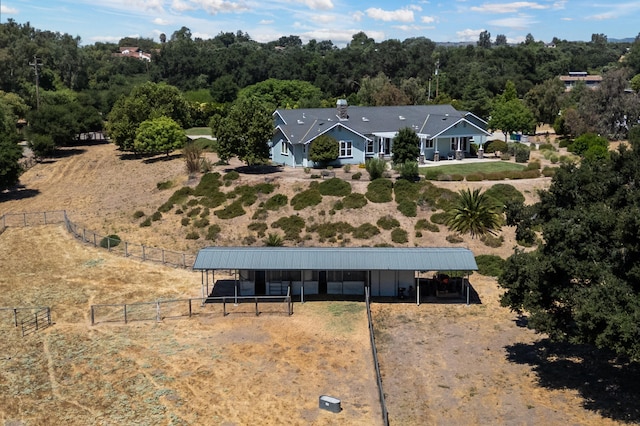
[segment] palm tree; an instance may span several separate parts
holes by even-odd
[[[278,247],[283,246],[284,240],[283,242],[283,238],[279,235],[275,233],[269,233],[267,237],[263,240],[265,245],[265,246],[272,247]]]
[[[458,197],[452,209],[448,211],[448,218],[446,223],[449,228],[463,234],[467,233],[471,234],[472,238],[489,234],[495,235],[497,230],[501,227],[501,213],[500,206],[494,203],[491,198],[487,197],[484,193],[480,193],[480,189],[476,189],[472,192],[468,189],[464,190],[460,190]]]

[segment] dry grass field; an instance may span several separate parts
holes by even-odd
[[[7,425],[157,425],[332,424],[369,425],[382,423],[363,303],[334,301],[295,303],[292,317],[274,311],[255,316],[253,305],[230,306],[231,314],[223,317],[220,306],[194,306],[194,317],[167,317],[156,323],[152,307],[138,322],[90,324],[90,306],[96,304],[145,302],[200,296],[200,274],[128,259],[83,244],[72,238],[60,224],[22,228],[9,227],[0,236],[0,306],[51,306],[53,325],[23,338],[10,313],[0,311],[0,421]],[[500,291],[494,279],[473,274],[470,280],[481,301],[469,306],[459,303],[375,303],[372,308],[391,425],[543,424],[604,425],[639,420],[632,411],[603,400],[610,383],[605,380],[599,393],[585,393],[580,367],[586,358],[553,356],[562,366],[545,371],[537,360],[546,349],[543,338],[520,325],[517,316],[498,305]],[[16,195],[0,195],[0,213],[66,209],[73,221],[103,234],[117,233],[124,240],[177,250],[194,251],[208,242],[185,240],[174,217],[167,217],[152,227],[142,229],[132,215],[138,209],[150,214],[173,193],[156,189],[157,182],[174,181],[176,188],[190,182],[181,159],[173,157],[151,161],[138,159],[122,160],[112,145],[101,144],[72,148],[68,154],[32,168],[20,179],[23,187]],[[268,178],[279,185],[278,191],[293,194],[309,180],[301,170],[284,170]],[[248,217],[222,224],[221,243],[232,244],[245,233]],[[475,239],[462,242],[477,254],[494,252],[506,258],[514,245],[507,229],[503,247],[491,250]],[[337,414],[318,409],[318,397],[324,393],[341,399],[343,411]],[[513,182],[530,199],[548,180]],[[434,246],[447,245],[445,231],[408,243]],[[372,221],[389,211],[377,205],[360,214]],[[571,376],[555,383],[544,371]],[[264,181],[265,176],[242,175],[243,182]],[[367,183],[354,181],[354,190]]]

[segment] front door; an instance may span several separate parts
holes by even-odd
[[[266,293],[266,274],[264,270],[256,270],[255,273],[255,295],[265,295]]]

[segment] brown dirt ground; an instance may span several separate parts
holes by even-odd
[[[4,339],[0,346],[0,419],[6,424],[248,424],[380,424],[380,415],[363,305],[355,302],[316,302],[295,305],[293,317],[268,312],[256,318],[250,307],[241,304],[231,316],[223,317],[219,307],[198,308],[198,315],[190,319],[90,325],[90,304],[127,303],[200,296],[200,274],[121,258],[79,243],[57,225],[7,229],[0,237],[0,290],[2,306],[47,305],[53,308],[54,326],[23,339],[8,317],[0,321]],[[610,420],[584,407],[585,400],[573,389],[551,389],[541,386],[533,366],[510,362],[507,355],[509,345],[536,343],[541,337],[515,324],[515,315],[499,306],[496,280],[474,274],[470,280],[483,303],[468,306],[458,303],[422,304],[379,303],[372,306],[391,424],[614,424]],[[184,240],[177,215],[169,214],[151,228],[140,228],[132,213],[139,209],[150,215],[179,186],[190,183],[181,158],[150,160],[121,159],[112,144],[99,144],[65,149],[69,154],[35,166],[22,175],[20,193],[0,198],[0,213],[66,209],[72,221],[100,233],[118,233],[124,240],[193,253],[208,242]],[[300,169],[285,169],[270,176],[242,174],[242,183],[272,180],[290,197],[308,185],[309,177]],[[224,224],[219,244],[238,244],[248,233],[251,212],[244,217]],[[417,219],[399,218],[412,239],[407,245],[447,246],[446,232],[430,233],[419,239],[412,235],[414,221],[430,214],[421,210]],[[339,211],[329,220],[374,221],[389,212],[389,205],[370,205],[363,212]],[[491,253],[506,257],[513,250],[513,231],[506,229],[504,246],[494,250],[466,237],[462,244],[477,253]],[[318,395],[329,394],[343,399],[343,411],[337,415],[318,409]],[[549,179],[510,181],[533,202],[536,189],[548,187]],[[305,216],[324,221],[319,211],[332,208],[329,200]],[[173,180],[175,189],[159,191],[156,183]],[[355,191],[365,192],[367,181],[351,181]],[[366,244],[390,241],[388,230]],[[467,183],[439,183],[456,190]],[[296,214],[289,206],[277,215]]]

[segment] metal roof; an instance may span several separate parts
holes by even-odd
[[[401,270],[424,271],[449,270],[470,271],[478,269],[473,253],[469,249],[455,247],[441,248],[370,248],[349,248],[345,247],[335,248],[285,247],[207,247],[199,251],[193,267],[194,270],[242,269],[255,270]]]

